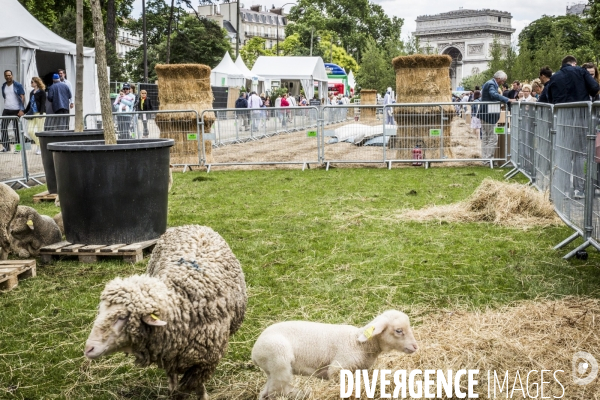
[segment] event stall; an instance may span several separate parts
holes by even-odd
[[[211,72],[210,78],[211,86],[226,87],[240,87],[245,86],[245,78],[243,73],[236,65],[227,51],[222,60]]]
[[[32,90],[30,84],[32,76],[40,76],[46,85],[52,84],[52,74],[56,73],[58,69],[64,69],[75,92],[76,88],[75,66],[76,62],[76,45],[62,38],[47,28],[27,11],[17,0],[2,0],[4,18],[0,26],[0,71],[11,70],[15,80],[23,84],[27,95]],[[83,102],[84,114],[99,112],[100,107],[95,61],[94,48],[84,48],[84,98]],[[3,109],[4,101],[0,95],[0,109]]]
[[[315,92],[315,82],[318,86],[319,98],[323,98],[327,96],[328,78],[324,63],[321,57],[305,57],[287,56],[283,57],[269,56],[259,56],[252,69],[252,73],[263,77],[267,88],[286,87],[289,93],[296,96],[300,94],[300,87],[304,90],[305,95],[307,99],[313,99]]]

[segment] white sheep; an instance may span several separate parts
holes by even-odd
[[[371,368],[379,354],[395,350],[410,354],[416,351],[418,347],[411,328],[408,316],[400,311],[388,310],[375,318],[372,322],[361,328],[348,325],[339,325],[300,321],[292,321],[277,323],[266,328],[258,338],[252,350],[252,361],[267,373],[267,381],[260,394],[259,400],[272,399],[282,395],[294,398],[302,398],[310,394],[292,386],[293,375],[315,376],[326,379],[336,376],[340,369],[358,370]]]
[[[11,251],[19,257],[24,258],[35,257],[39,255],[39,251],[42,247],[62,241],[62,235],[60,229],[52,217],[41,215],[34,208],[27,206],[18,206],[15,214],[10,224],[9,231],[11,238]]]
[[[9,229],[10,224],[16,213],[20,197],[11,187],[3,183],[0,183],[0,260],[5,260],[10,252],[11,240]]]
[[[121,351],[133,354],[138,365],[147,366],[154,363],[166,371],[169,381],[169,387],[175,397],[195,392],[199,399],[208,399],[204,384],[212,374],[226,350],[230,336],[237,331],[243,321],[247,300],[244,275],[239,262],[223,238],[209,227],[189,225],[169,229],[158,241],[153,251],[145,274],[115,279],[108,283],[101,295],[99,311],[84,350],[85,356],[91,359]],[[177,374],[184,374],[180,381]]]

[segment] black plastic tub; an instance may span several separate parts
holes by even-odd
[[[129,244],[155,239],[165,232],[167,223],[170,147],[174,145],[174,139],[134,139],[132,140],[119,140],[117,145],[105,145],[104,140],[76,142],[53,143],[47,146],[53,154],[66,239],[71,243],[93,245]]]
[[[57,186],[54,165],[54,161],[51,153],[47,148],[48,143],[81,141],[86,140],[102,140],[104,137],[103,130],[84,130],[84,132],[75,132],[72,130],[67,130],[63,131],[44,131],[36,133],[36,135],[39,139],[42,162],[46,179],[47,188],[49,193],[57,193]]]

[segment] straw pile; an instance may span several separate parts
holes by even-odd
[[[441,370],[479,369],[475,391],[482,398],[487,398],[487,370],[491,371],[492,385],[495,371],[501,383],[508,370],[508,385],[512,391],[517,369],[520,375],[524,391],[528,388],[532,398],[542,398],[540,393],[535,397],[535,384],[540,385],[540,369],[551,370],[544,375],[544,390],[544,398],[560,398],[563,391],[551,375],[558,370],[556,377],[564,387],[564,399],[600,399],[600,376],[586,386],[574,385],[571,375],[573,354],[583,350],[597,357],[600,352],[600,336],[596,334],[600,315],[600,301],[596,299],[576,298],[571,297],[559,300],[529,301],[492,309],[471,312],[463,309],[428,310],[404,309],[410,317],[419,346],[418,352],[412,355],[393,353],[383,355],[373,364],[375,369],[402,370]],[[211,383],[211,399],[218,400],[232,399],[247,400],[255,399],[266,380],[264,373],[250,363],[221,363],[219,368],[228,372],[221,380],[214,379]],[[295,386],[312,389],[312,395],[305,400],[340,400],[340,384],[337,378],[327,381],[314,377],[295,377]],[[502,394],[497,387],[495,398],[492,391],[490,398],[506,399],[506,386]],[[516,390],[511,398],[523,398],[517,380]],[[533,370],[539,371],[531,374],[528,387],[526,382],[528,372]],[[391,380],[387,393],[393,392],[395,386]],[[462,379],[462,390],[466,392],[466,379]],[[375,398],[381,398],[378,383]],[[363,387],[360,398],[367,398]]]
[[[202,111],[212,109],[213,96],[210,84],[210,76],[211,70],[209,66],[198,64],[175,64],[163,65],[159,64],[155,66],[158,79],[160,110],[196,110],[200,119]],[[172,113],[162,114],[158,113],[155,120],[159,127],[162,137],[175,139],[175,145],[171,151],[171,164],[198,163],[198,145],[196,141],[187,139],[187,134],[196,133],[197,125],[195,114],[191,113]],[[215,119],[214,114],[205,115],[205,132],[209,132]],[[210,141],[204,141],[204,145],[207,161],[212,162],[212,147]]]
[[[361,105],[377,105],[377,91],[372,89],[361,89],[360,94]],[[361,108],[361,118],[375,118],[376,112],[376,108]]]
[[[457,159],[473,159],[481,157],[481,141],[477,132],[462,118],[454,118],[451,123],[450,127],[451,143],[453,157]]]
[[[396,73],[396,91],[398,103],[432,103],[449,102],[451,98],[451,83],[449,75],[449,69],[452,59],[447,55],[419,55],[396,57],[391,61]],[[428,158],[436,158],[441,157],[439,149],[439,137],[429,138],[430,129],[440,129],[442,120],[440,107],[402,107],[395,109],[394,118],[398,126],[398,135],[390,141],[390,147],[398,149],[396,157],[401,159],[411,158],[411,151],[419,140],[424,142]],[[446,116],[454,116],[453,106],[444,106],[444,112]],[[447,149],[450,141],[449,135],[444,135],[444,145]]]
[[[552,203],[548,200],[547,193],[543,193],[526,185],[514,183],[506,183],[486,178],[468,199],[459,203],[441,206],[434,206],[419,210],[411,210],[403,212],[399,217],[402,219],[419,221],[438,220],[450,222],[489,222],[505,226],[525,228],[536,226],[558,225],[562,222],[556,215]]]

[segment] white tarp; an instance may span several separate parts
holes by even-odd
[[[222,60],[211,72],[211,86],[243,87],[245,83],[245,78],[243,73],[239,69],[233,61],[228,52],[226,52]]]
[[[269,56],[260,56],[256,61],[251,72],[256,75],[263,77],[266,81],[277,80],[291,80],[300,81],[307,99],[312,99],[314,96],[314,82],[317,81],[319,85],[319,91],[321,99],[327,95],[327,85],[328,79],[323,60],[321,57],[305,57],[287,56],[283,57]]]
[[[252,78],[257,78],[256,80],[260,81],[264,81],[264,77],[258,76],[254,74],[249,70],[241,57],[241,55],[238,55],[238,57],[235,62],[235,64],[238,68],[244,75],[245,79],[250,80],[255,80]]]
[[[14,79],[24,85],[27,103],[29,98],[31,77],[38,76],[42,78],[51,72],[56,72],[60,68],[66,69],[67,79],[71,82],[74,92],[76,87],[75,64],[76,45],[60,37],[47,28],[30,14],[17,0],[0,0],[0,7],[3,11],[3,17],[0,26],[0,71],[10,69],[13,73]],[[84,114],[99,112],[98,90],[95,78],[95,61],[94,48],[84,48]],[[0,109],[3,109],[4,103],[2,96],[0,96]]]

